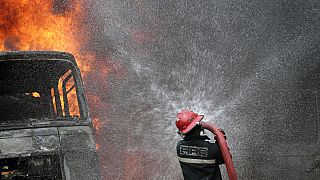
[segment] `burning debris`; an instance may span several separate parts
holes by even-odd
[[[61,179],[62,177],[60,169],[61,169],[59,157],[58,155],[41,155],[37,156],[31,156],[12,158],[0,159],[0,165],[1,163],[0,169],[1,175],[0,179],[40,179],[38,180],[43,179],[54,180]]]
[[[0,105],[1,103],[0,115],[1,119],[0,124],[0,163],[1,179],[100,179],[97,155],[92,125],[89,115],[87,104],[83,90],[80,72],[72,55],[67,53],[47,51],[22,51],[20,52],[10,52],[0,53],[0,67],[1,71],[0,88]],[[91,169],[87,171],[83,171],[83,169]]]
[[[88,86],[86,94],[89,100],[89,104],[92,110],[91,114],[93,126],[96,130],[96,138],[100,140],[101,122],[101,116],[99,112],[104,111],[108,108],[108,104],[100,97],[98,90],[105,91],[107,87],[102,83],[93,85],[97,88],[92,88],[91,78],[97,79],[106,80],[110,73],[120,70],[120,66],[114,63],[108,63],[108,56],[100,54],[97,57],[95,50],[90,47],[90,42],[92,37],[90,29],[87,28],[86,21],[87,16],[86,1],[82,0],[78,1],[74,0],[46,0],[42,1],[20,0],[13,0],[11,1],[0,1],[0,10],[2,13],[0,17],[0,51],[29,50],[51,50],[69,52],[74,55],[81,72],[84,80],[84,86]],[[56,92],[52,89],[51,94],[53,98],[53,104],[58,106],[53,108],[58,114],[66,115],[64,111],[65,109],[63,97],[56,97],[52,95]],[[24,96],[35,101],[42,99],[42,95],[37,92],[27,92],[18,96]],[[67,89],[72,91],[69,96],[75,97],[75,88],[71,88],[72,86],[66,85]],[[70,108],[70,112],[74,112],[75,108],[71,105],[78,102],[69,102],[67,108]],[[102,147],[97,140],[96,148]],[[10,95],[11,98],[16,99],[18,95]],[[62,95],[62,88],[58,91]],[[79,116],[81,112],[75,113]],[[37,112],[31,116],[36,116]],[[61,87],[62,83],[58,86]]]

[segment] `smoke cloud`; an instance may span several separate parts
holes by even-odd
[[[149,1],[137,0],[127,1],[102,1],[88,2],[90,19],[87,24],[92,30],[92,43],[90,47],[103,54],[107,54],[110,62],[119,64],[124,70],[120,75],[113,71],[103,84],[96,82],[94,75],[87,88],[97,87],[96,92],[103,95],[103,102],[108,105],[107,110],[92,110],[102,118],[103,126],[99,138],[101,142],[102,174],[107,179],[125,179],[131,177],[137,177],[143,179],[181,179],[178,162],[175,157],[175,143],[179,140],[174,123],[176,113],[183,109],[190,109],[205,115],[205,120],[215,123],[223,128],[227,134],[240,179],[255,179],[265,173],[261,164],[265,163],[266,168],[272,168],[264,154],[278,156],[285,154],[291,159],[287,161],[303,165],[293,159],[299,159],[302,151],[312,156],[316,151],[306,150],[318,141],[318,121],[316,117],[316,107],[319,85],[319,49],[320,7],[318,1],[237,1],[233,0],[201,1]],[[287,154],[285,150],[296,146],[304,146]],[[304,173],[302,167],[298,173]],[[276,177],[282,177],[275,173]]]

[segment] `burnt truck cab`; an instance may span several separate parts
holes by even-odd
[[[69,53],[48,51],[17,51],[15,52],[0,52],[0,167],[1,179],[60,179],[89,180],[100,179],[98,160],[94,138],[94,131],[89,115],[87,103],[83,90],[83,85],[79,69],[73,56]]]

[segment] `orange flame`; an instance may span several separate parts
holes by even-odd
[[[75,57],[85,83],[90,78],[106,79],[110,73],[115,73],[116,77],[120,79],[124,78],[125,73],[117,63],[97,63],[96,58],[102,58],[87,48],[90,43],[90,31],[86,28],[86,24],[85,20],[87,15],[85,0],[0,0],[0,51],[13,50],[49,50],[64,51],[72,53]],[[89,106],[93,112],[91,112],[93,125],[96,130],[96,135],[98,139],[104,135],[100,132],[108,121],[103,117],[104,122],[100,116],[101,109],[108,109],[108,103],[96,93],[98,87],[88,92],[87,96],[89,99]],[[143,43],[144,39],[139,35],[134,35],[139,42]],[[96,143],[96,149],[102,151],[104,146]],[[98,91],[107,91],[105,86]],[[90,73],[98,70],[99,73]]]
[[[70,0],[66,2],[65,0],[12,0],[8,1],[0,1],[0,8],[1,12],[0,21],[0,51],[13,50],[47,50],[64,51],[69,52],[74,55],[85,82],[90,70],[96,58],[95,54],[83,48],[89,41],[89,30],[85,28],[83,21],[85,17],[84,1],[80,1]],[[98,132],[100,128],[100,118],[93,118],[93,124]],[[97,151],[100,147],[100,144],[96,144]],[[71,107],[71,111],[75,111],[73,107]],[[74,91],[72,96],[76,97]],[[107,74],[108,72],[102,72],[103,74]]]
[[[96,56],[92,53],[83,51],[81,47],[84,44],[88,42],[88,32],[82,27],[79,19],[83,19],[85,14],[82,8],[83,6],[81,1],[70,1],[68,5],[59,9],[59,7],[55,7],[58,1],[46,0],[39,1],[39,0],[12,0],[8,1],[0,1],[0,8],[1,12],[0,21],[0,51],[7,50],[49,50],[66,51],[72,53],[78,61],[77,62],[84,76],[90,71],[90,66]]]
[[[84,1],[68,0],[70,1],[60,0],[11,0],[7,1],[0,1],[0,9],[1,13],[0,20],[0,51],[13,50],[49,50],[64,51],[72,53],[75,57],[85,82],[88,74],[95,61],[96,57],[94,53],[89,51],[84,48],[89,42],[89,31],[85,27],[82,22],[85,18],[86,14]],[[99,124],[97,117],[94,123]],[[96,124],[95,127],[99,127]]]

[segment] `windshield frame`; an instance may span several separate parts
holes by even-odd
[[[13,59],[8,58],[7,60],[3,59],[0,59],[0,63],[3,62],[27,61],[35,61],[33,62],[42,61],[49,61],[47,62],[57,61],[61,62],[66,65],[67,68],[71,70],[71,73],[73,77],[75,89],[76,89],[77,98],[79,109],[80,116],[78,118],[76,117],[72,117],[46,118],[32,119],[26,120],[26,123],[16,124],[6,123],[7,126],[32,126],[43,125],[47,124],[44,122],[49,122],[49,126],[53,124],[58,124],[54,122],[61,122],[65,120],[71,121],[69,123],[73,124],[76,122],[80,123],[88,121],[90,121],[88,108],[83,88],[83,84],[80,72],[80,70],[76,64],[71,60],[67,59],[53,58],[48,58],[42,57],[40,58],[31,59],[17,58]],[[5,126],[1,125],[0,129]]]

